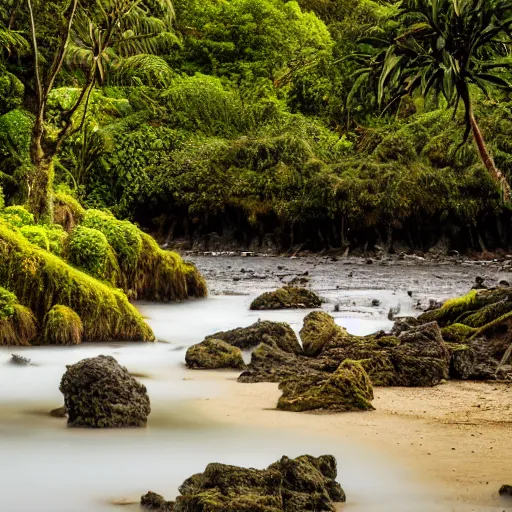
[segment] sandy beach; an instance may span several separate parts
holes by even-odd
[[[327,414],[292,413],[275,410],[275,405],[280,393],[275,383],[243,384],[236,382],[236,372],[191,372],[187,379],[222,382],[222,392],[214,398],[196,400],[196,404],[204,414],[231,425],[245,425],[258,428],[282,428],[293,434],[339,439],[368,446],[409,468],[413,473],[412,478],[435,488],[445,502],[453,506],[453,510],[483,511],[504,510],[512,507],[512,501],[499,498],[498,491],[501,485],[512,481],[512,408],[510,384],[474,382],[448,382],[435,388],[375,388],[374,412]],[[349,503],[339,510],[349,509]]]

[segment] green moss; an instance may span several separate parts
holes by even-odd
[[[133,272],[136,267],[142,252],[142,240],[140,230],[134,225],[127,221],[121,221],[117,219],[112,215],[106,212],[94,209],[88,209],[85,213],[82,225],[89,228],[93,228],[103,233],[110,244],[116,252],[121,269],[126,273]]]
[[[449,342],[462,343],[475,333],[475,328],[459,323],[457,323],[440,329],[444,340]]]
[[[21,227],[20,231],[23,236],[31,243],[44,250],[49,251],[50,249],[50,243],[45,227],[41,226],[31,225],[26,225]]]
[[[305,288],[290,286],[286,286],[272,292],[266,292],[259,296],[251,303],[250,308],[252,310],[308,308],[316,308],[321,306],[322,301],[315,293]]]
[[[5,200],[2,187],[0,185],[0,210],[4,208],[5,206]]]
[[[37,322],[32,312],[27,308],[19,304],[15,294],[9,291],[4,288],[0,287],[0,345],[12,345],[16,346],[25,345],[29,345],[33,341],[37,334]]]
[[[59,191],[54,194],[54,222],[62,226],[66,231],[70,231],[83,220],[85,214],[85,210],[73,196],[62,191]]]
[[[0,211],[0,216],[3,220],[9,224],[14,227],[20,228],[24,226],[31,226],[35,223],[33,215],[22,206],[10,206]]]
[[[77,313],[67,306],[59,305],[54,305],[46,315],[43,324],[43,343],[51,345],[75,345],[81,343],[83,332],[83,325],[81,320]]]
[[[332,374],[314,375],[306,377],[302,376],[283,381],[279,386],[283,393],[278,402],[277,408],[297,412],[314,410],[333,411],[373,410],[371,403],[373,399],[373,391],[369,377],[360,362],[347,359],[341,363],[337,370]]]
[[[14,314],[15,309],[14,308],[18,301],[14,293],[9,291],[4,288],[0,287],[0,319],[12,317]]]
[[[101,279],[107,280],[115,285],[120,275],[120,271],[115,254],[107,239],[103,233],[95,229],[82,226],[78,226],[70,233],[68,244],[68,260],[73,264],[83,269],[95,277]]]
[[[79,314],[84,328],[84,341],[104,341],[108,340],[137,341],[151,341],[155,338],[149,327],[121,290],[117,290],[72,267],[56,256],[35,247],[18,234],[0,223],[0,281],[8,288],[15,292],[20,302],[33,310],[37,319],[42,322],[47,312],[56,304],[68,306]]]
[[[65,243],[67,239],[68,235],[62,226],[58,224],[44,225],[49,242],[49,251],[54,254],[58,256],[62,256],[64,249]]]

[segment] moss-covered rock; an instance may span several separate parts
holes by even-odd
[[[136,427],[145,427],[151,410],[149,398],[145,387],[129,374],[126,368],[118,364],[114,357],[101,355],[93,358],[84,359],[73,365],[68,365],[67,370],[63,376],[59,388],[64,396],[65,406],[68,412],[68,425],[74,427],[111,428]]]
[[[81,343],[84,329],[79,315],[70,308],[62,305],[54,305],[45,316],[43,324],[43,341],[45,344],[68,345],[75,345]]]
[[[283,381],[279,386],[283,393],[278,402],[277,409],[299,412],[316,410],[341,412],[363,410],[373,410],[371,403],[373,399],[373,390],[369,378],[362,365],[358,361],[345,360],[334,373],[310,376],[306,378],[300,374],[294,378]]]
[[[188,367],[192,369],[219,369],[224,368],[243,369],[245,365],[240,349],[220,340],[213,338],[208,338],[201,343],[191,346],[186,353],[185,360]]]
[[[305,288],[290,286],[286,286],[272,292],[266,292],[254,299],[250,306],[250,310],[264,310],[287,309],[314,308],[320,307],[322,302],[319,296],[310,290]]]
[[[274,345],[286,352],[297,354],[302,354],[302,348],[293,329],[288,324],[280,322],[264,321],[259,321],[247,327],[242,327],[227,331],[218,332],[208,337],[222,340],[230,344],[243,350],[248,350],[258,346],[261,342],[270,345]]]
[[[35,339],[37,335],[37,322],[32,312],[27,308],[19,304],[16,295],[4,288],[0,287],[0,345],[19,346],[26,346],[31,344]]]
[[[150,491],[141,497],[140,508],[147,511],[158,512],[174,512],[174,503],[166,500],[160,495],[156,493]]]
[[[191,476],[179,488],[180,494],[174,504],[174,512],[336,512],[335,503],[346,501],[345,492],[336,481],[337,474],[336,461],[331,455],[325,455],[317,458],[307,455],[292,459],[284,456],[277,462],[262,470],[234,466],[216,463],[209,464],[203,473]],[[168,503],[153,493],[147,493],[151,495],[151,503],[158,505]]]
[[[476,329],[472,327],[460,323],[456,323],[445,327],[440,330],[444,340],[448,342],[459,343],[463,343],[475,333]]]
[[[315,357],[321,352],[326,344],[335,337],[348,335],[347,331],[342,327],[338,326],[335,322],[333,317],[322,311],[315,311],[310,313],[305,317],[302,328],[300,332],[304,354],[308,356]]]
[[[56,256],[32,245],[23,237],[7,227],[0,225],[0,281],[16,294],[21,304],[30,308],[42,324],[45,314],[56,304],[67,306],[78,313],[82,321],[84,329],[83,341],[105,341],[109,340],[136,341],[153,341],[154,335],[137,310],[130,304],[124,292],[115,289],[74,268]]]

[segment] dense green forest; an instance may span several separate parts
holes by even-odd
[[[508,176],[512,174],[512,107],[509,82],[512,2],[505,0],[404,0],[400,2],[361,0],[177,0],[75,0],[4,0],[0,7],[0,180],[5,206],[24,205],[34,218],[30,236],[37,237],[39,224],[56,222],[68,228],[78,222],[73,212],[82,207],[134,222],[163,240],[208,249],[208,239],[254,247],[372,250],[376,244],[392,251],[402,247],[425,251],[444,238],[457,250],[508,248],[511,244]],[[112,280],[124,273],[100,261],[93,270]],[[97,228],[92,219],[83,229]]]

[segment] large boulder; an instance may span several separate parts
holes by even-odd
[[[65,406],[68,412],[68,425],[75,427],[110,428],[133,427],[145,427],[151,410],[150,403],[146,388],[130,375],[127,369],[119,364],[113,357],[101,355],[93,358],[84,359],[73,365],[68,365],[67,370],[63,376],[59,388],[64,396]]]
[[[186,353],[185,360],[188,367],[192,369],[219,369],[224,368],[243,369],[245,365],[240,349],[229,344],[222,340],[211,338],[207,338],[201,343],[191,346]]]
[[[336,480],[337,474],[336,459],[330,455],[315,457],[305,455],[292,459],[284,456],[277,462],[262,470],[247,468],[215,463],[209,464],[203,473],[191,476],[179,488],[180,494],[174,504],[167,502],[160,496],[150,492],[142,497],[141,505],[150,510],[182,512],[336,512],[335,503],[347,500],[344,491]]]
[[[254,299],[250,306],[250,310],[264,310],[287,309],[297,309],[320,308],[322,301],[319,296],[310,290],[304,288],[292,286],[286,286],[271,292],[266,292]]]
[[[315,410],[343,412],[348,411],[373,410],[371,403],[373,399],[373,390],[369,378],[362,365],[358,361],[345,360],[333,374],[323,373],[306,377],[300,375],[282,382],[279,386],[283,393],[278,402],[277,407],[279,409],[298,412]]]
[[[174,503],[166,500],[160,495],[151,491],[141,497],[140,508],[146,511],[159,512],[174,512]]]
[[[347,331],[342,327],[338,326],[335,322],[333,317],[322,311],[313,311],[306,316],[304,320],[302,329],[299,333],[302,341],[303,350],[305,355],[313,357],[317,356],[328,342],[334,338],[339,336],[343,337],[348,335]]]
[[[256,347],[261,343],[265,343],[269,345],[274,345],[286,352],[297,354],[302,354],[302,348],[293,329],[288,324],[280,322],[264,321],[258,320],[257,322],[247,327],[242,327],[227,331],[218,332],[208,337],[224,341],[243,350],[248,350]]]

